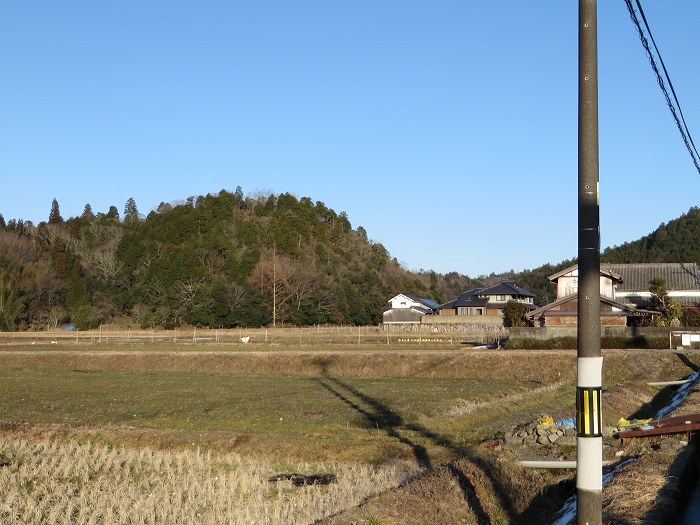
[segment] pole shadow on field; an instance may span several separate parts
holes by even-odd
[[[690,368],[693,372],[697,372],[700,371],[700,367],[698,365],[691,361],[687,355],[683,353],[678,352],[675,354],[681,362]]]
[[[467,460],[486,478],[490,480],[501,506],[513,520],[513,523],[526,523],[521,521],[526,512],[521,514],[515,509],[507,488],[502,486],[491,474],[492,467],[487,460],[468,448],[454,443],[449,437],[438,434],[417,423],[406,423],[401,416],[388,405],[368,395],[357,388],[329,374],[328,369],[329,363],[326,359],[315,362],[320,366],[323,377],[317,379],[320,386],[357,412],[374,427],[383,431],[389,436],[410,447],[419,466],[428,469],[434,468],[426,448],[411,439],[407,433],[414,432],[436,445],[446,448],[458,456]],[[480,525],[491,525],[492,521],[479,499],[474,483],[464,471],[454,464],[449,464],[446,469],[458,483],[465,501],[476,517],[477,521]]]

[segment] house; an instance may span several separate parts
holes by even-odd
[[[400,324],[421,323],[421,318],[425,315],[432,315],[437,312],[438,303],[430,299],[423,298],[419,298],[411,294],[403,292],[388,300],[390,306],[388,310],[383,313],[383,324]]]
[[[514,281],[503,281],[493,286],[485,288],[476,288],[462,293],[454,300],[439,306],[438,311],[440,315],[502,315],[506,303],[510,300],[514,300],[523,304],[530,310],[537,308],[533,303],[534,293],[517,286]]]
[[[685,309],[700,305],[700,267],[694,263],[654,263],[612,264],[602,263],[600,267],[620,275],[622,282],[616,286],[615,299],[624,304],[638,308],[648,308],[652,306],[651,295],[649,291],[649,282],[653,279],[660,278],[664,280],[669,297]]]
[[[576,326],[578,322],[578,266],[574,265],[552,275],[548,279],[555,284],[557,292],[557,299],[551,303],[526,314],[526,319],[534,326]],[[623,277],[612,268],[606,266],[600,268],[600,313],[602,326],[634,326],[641,325],[653,312],[638,309],[633,306],[619,302],[616,298],[617,291],[624,282]]]

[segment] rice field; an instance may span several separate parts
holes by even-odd
[[[160,451],[144,448],[136,449],[72,441],[38,440],[4,437],[0,441],[0,520],[4,525],[37,524],[55,525],[78,524],[142,524],[307,524],[353,506],[378,493],[403,483],[417,474],[418,468],[332,463],[309,464],[304,462],[281,465],[232,453],[218,454],[198,450]],[[326,485],[295,486],[291,480],[268,481],[273,475],[292,473],[333,473],[335,481]]]
[[[517,422],[531,420],[544,412],[556,417],[571,415],[575,382],[575,353],[567,351],[470,351],[438,348],[412,349],[354,343],[352,347],[258,346],[254,351],[223,347],[201,351],[180,346],[60,345],[48,349],[33,345],[10,345],[0,349],[0,524],[311,524],[352,508],[415,477],[425,468],[437,467],[462,456],[472,446]],[[606,352],[606,413],[611,421],[631,413],[628,404],[614,393],[620,384],[637,384],[633,392],[645,399],[655,393],[644,381],[684,377],[690,365],[671,353]],[[272,476],[289,474],[332,475],[332,483],[297,485],[291,480],[269,481]]]

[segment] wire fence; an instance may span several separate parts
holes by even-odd
[[[469,327],[462,330],[450,332],[437,332],[429,327],[419,325],[410,331],[395,332],[385,331],[378,326],[317,325],[308,327],[285,327],[214,329],[193,327],[168,330],[141,329],[106,326],[87,331],[75,331],[60,329],[26,332],[0,332],[0,344],[58,344],[62,343],[89,344],[112,343],[135,344],[183,344],[242,345],[259,343],[293,345],[336,344],[397,344],[480,345],[496,343],[507,336],[507,330],[495,327]]]

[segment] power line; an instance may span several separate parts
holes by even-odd
[[[666,101],[698,173],[700,173],[700,165],[698,160],[700,156],[693,141],[683,115],[679,101],[667,70],[652,34],[641,4],[640,0],[635,0],[638,9],[663,69],[666,80],[672,92],[675,103],[672,101],[663,78],[660,72],[646,36],[635,11],[631,0],[625,0],[631,18],[637,29],[641,41],[661,89],[664,94]]]

